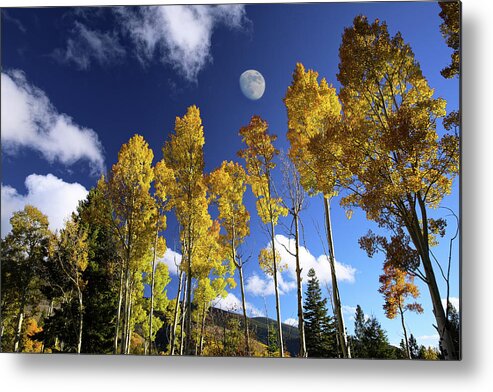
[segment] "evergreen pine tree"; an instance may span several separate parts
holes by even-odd
[[[327,298],[322,298],[322,294],[318,280],[313,269],[308,272],[308,283],[306,293],[304,306],[305,322],[306,346],[309,357],[337,357],[336,336],[336,327],[333,318],[327,315]]]
[[[355,315],[355,335],[353,345],[353,358],[388,358],[395,358],[395,352],[390,345],[385,331],[382,329],[380,324],[377,319],[373,316],[365,320],[364,312],[358,304]]]
[[[276,329],[273,324],[268,324],[268,346],[267,348],[268,356],[272,357],[277,356],[279,350],[278,337]]]
[[[419,357],[419,348],[416,340],[412,333],[409,339],[409,348],[411,356],[411,359],[418,359]]]

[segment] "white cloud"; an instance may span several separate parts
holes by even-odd
[[[284,294],[296,289],[296,258],[289,252],[294,253],[295,247],[295,241],[282,235],[276,235],[276,248],[281,255],[281,263],[287,265],[287,270],[278,275],[278,280],[280,293]],[[302,269],[302,281],[306,283],[308,272],[312,267],[315,271],[316,275],[321,284],[331,284],[331,278],[330,265],[328,259],[324,254],[316,258],[307,248],[300,246],[300,265]],[[274,295],[274,285],[272,277],[265,275],[263,277],[255,274],[246,279],[246,290],[254,295],[261,296]],[[352,266],[341,263],[336,260],[335,264],[336,268],[336,275],[339,282],[343,281],[351,283],[355,282],[355,277],[356,269]]]
[[[247,278],[245,287],[246,291],[253,295],[260,296],[267,296],[275,294],[275,288],[274,281],[273,277],[267,275],[263,278],[254,273],[253,275]],[[296,287],[296,282],[294,281],[285,280],[282,273],[278,275],[278,284],[279,294],[283,295],[295,289]]]
[[[71,117],[57,111],[44,92],[28,82],[24,73],[18,70],[1,73],[1,130],[2,152],[9,154],[15,154],[19,148],[28,148],[39,151],[49,162],[57,161],[68,166],[80,160],[88,160],[94,173],[100,173],[104,167],[103,148],[96,132],[91,129],[82,127],[75,123]]]
[[[427,335],[417,336],[416,339],[418,345],[423,345],[427,347],[430,346],[438,347],[439,345],[439,336],[438,334],[435,334],[431,335]]]
[[[217,308],[235,313],[241,314],[243,313],[241,300],[231,293],[228,293],[225,298],[219,297],[212,301],[211,302],[211,306]],[[246,306],[247,316],[251,317],[255,317],[264,316],[264,313],[251,304],[246,301]]]
[[[65,49],[56,49],[53,56],[58,60],[62,62],[75,64],[80,70],[88,70],[92,62],[96,62],[103,66],[109,65],[121,61],[126,53],[119,40],[118,35],[114,32],[103,32],[92,30],[85,25],[76,21],[74,27],[67,41],[67,45]]]
[[[285,320],[284,323],[285,324],[295,327],[298,327],[299,321],[298,319],[293,318],[289,318]]]
[[[264,296],[273,295],[275,292],[273,279],[268,277],[264,278],[259,277],[255,272],[253,275],[247,278],[245,288],[247,292],[253,295],[260,296]]]
[[[124,33],[128,35],[135,45],[137,56],[144,65],[157,56],[165,63],[170,63],[182,76],[191,81],[195,81],[200,70],[211,60],[211,40],[214,29],[221,24],[233,29],[242,28],[246,22],[245,9],[243,5],[222,5],[214,6],[194,5],[175,5],[173,6],[155,6],[141,7],[133,9],[125,7],[116,8],[115,15]]]
[[[356,307],[351,306],[347,305],[342,305],[342,312],[347,315],[354,316],[356,312]]]
[[[169,248],[167,248],[163,257],[157,261],[160,262],[165,263],[168,267],[169,273],[173,275],[178,275],[177,268],[178,265],[178,268],[181,262],[182,256],[180,253],[176,252]]]
[[[63,226],[65,221],[76,208],[79,201],[85,199],[88,192],[85,187],[77,183],[67,183],[51,174],[45,175],[30,174],[24,182],[27,189],[27,194],[23,195],[11,186],[2,184],[1,189],[1,234],[3,238],[12,228],[9,221],[13,212],[23,209],[25,205],[29,204],[35,206],[43,213],[48,216],[50,229],[55,230],[60,230]]]
[[[459,313],[460,310],[460,302],[458,297],[449,297],[449,300],[450,302],[455,308]],[[442,298],[444,299],[441,299],[443,308],[446,312],[447,302],[446,298]]]
[[[327,255],[321,255],[316,258],[308,249],[303,246],[299,246],[300,258],[300,266],[302,269],[302,276],[304,283],[308,280],[307,276],[310,269],[313,268],[319,281],[323,285],[327,283],[331,285],[331,274],[329,261]],[[296,279],[296,258],[288,252],[294,253],[295,249],[295,239],[290,239],[282,235],[276,235],[277,248],[281,255],[282,262],[288,265],[288,272],[291,278],[294,280]],[[341,263],[336,260],[335,262],[336,274],[338,282],[345,281],[345,282],[354,283],[356,270],[355,268],[349,265]]]

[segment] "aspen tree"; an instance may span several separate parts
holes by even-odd
[[[155,216],[155,203],[149,192],[154,176],[152,167],[153,153],[141,135],[134,135],[128,143],[123,145],[118,155],[118,161],[112,168],[109,178],[106,184],[99,185],[106,190],[107,197],[110,202],[112,213],[112,226],[115,236],[118,240],[120,257],[122,262],[122,273],[121,287],[123,316],[121,332],[121,353],[129,353],[130,346],[131,328],[132,294],[136,287],[135,279],[142,279],[137,273],[142,272],[140,265],[143,261],[149,249],[153,239],[153,216]]]
[[[268,123],[258,116],[253,116],[248,126],[241,128],[239,133],[247,147],[239,152],[239,156],[245,159],[246,163],[246,170],[248,174],[248,181],[257,200],[256,205],[258,214],[262,221],[267,227],[269,233],[272,258],[272,274],[274,282],[276,302],[277,330],[279,345],[279,353],[280,357],[284,357],[284,351],[282,333],[281,313],[278,284],[278,264],[280,261],[276,248],[275,239],[275,226],[277,225],[279,217],[287,215],[287,210],[281,204],[280,198],[274,196],[273,186],[272,171],[276,165],[273,161],[279,152],[272,144],[278,136],[268,134]]]
[[[378,19],[371,23],[363,16],[358,16],[351,27],[345,28],[339,52],[340,59],[338,79],[342,86],[339,94],[343,106],[348,144],[346,150],[346,160],[353,175],[349,195],[343,198],[342,204],[348,208],[358,206],[366,212],[367,218],[393,231],[400,227],[406,229],[418,254],[424,270],[442,347],[446,359],[458,359],[442,303],[430,254],[430,221],[427,209],[438,207],[443,197],[451,192],[452,183],[459,170],[459,139],[457,135],[445,134],[439,138],[436,128],[438,119],[444,116],[446,103],[443,99],[434,97],[434,90],[429,86],[409,45],[405,43],[400,33],[391,37],[385,23],[381,23]]]
[[[311,196],[322,193],[323,197],[328,247],[328,256],[331,272],[332,294],[339,338],[340,347],[344,358],[351,358],[344,322],[335,266],[335,255],[332,224],[330,214],[330,200],[336,196],[350,174],[341,162],[344,153],[342,148],[344,135],[341,124],[341,106],[335,88],[329,85],[324,78],[318,83],[318,73],[312,70],[305,71],[303,64],[298,63],[293,74],[292,84],[288,87],[284,100],[287,111],[288,121],[288,129],[287,136],[290,143],[289,156],[299,173],[301,183]]]
[[[243,268],[244,262],[238,253],[238,249],[244,241],[245,237],[249,235],[249,224],[250,216],[243,203],[243,199],[246,188],[246,174],[243,168],[238,163],[228,162],[224,161],[221,166],[210,174],[208,179],[209,189],[211,193],[212,200],[216,202],[219,212],[219,220],[226,233],[222,236],[222,240],[225,251],[225,257],[232,262],[238,271],[240,285],[243,315],[245,343],[247,355],[251,355],[248,321],[246,306],[244,283]]]
[[[171,205],[174,209],[178,222],[181,228],[180,237],[183,257],[180,265],[186,275],[186,307],[183,311],[184,319],[184,331],[185,337],[184,352],[189,355],[193,354],[192,329],[192,281],[196,276],[195,266],[200,262],[197,256],[199,246],[198,241],[207,235],[207,231],[212,223],[208,210],[208,201],[206,195],[206,187],[204,183],[204,169],[203,146],[205,142],[202,122],[199,109],[195,106],[190,106],[183,117],[176,117],[175,126],[175,131],[163,147],[163,160],[167,167],[173,170],[175,182],[170,194]]]

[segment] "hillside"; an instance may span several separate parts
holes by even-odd
[[[255,317],[253,318],[248,318],[249,326],[251,332],[251,336],[256,338],[260,342],[266,345],[268,344],[268,331],[269,325],[276,327],[278,323],[274,320],[266,317]],[[282,323],[283,338],[285,347],[292,357],[297,356],[299,352],[299,337],[298,328]],[[216,308],[212,308],[210,311],[210,320],[216,325],[223,327],[224,321],[231,317],[237,317],[243,327],[243,316],[238,314],[226,311]]]

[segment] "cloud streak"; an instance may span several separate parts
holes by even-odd
[[[63,228],[65,220],[70,217],[71,213],[76,210],[79,201],[85,199],[88,192],[85,187],[77,183],[67,183],[51,174],[43,175],[31,174],[26,178],[25,183],[27,190],[27,194],[23,195],[19,193],[16,189],[8,185],[1,185],[1,234],[3,238],[11,230],[10,219],[14,211],[22,210],[26,204],[34,206],[47,216],[49,221],[49,226],[51,230],[59,230]]]
[[[43,157],[51,163],[58,162],[68,166],[82,160],[87,160],[94,175],[103,171],[104,167],[103,147],[96,132],[91,129],[80,126],[67,114],[59,113],[43,91],[29,83],[23,71],[15,70],[1,74],[1,129],[2,152],[11,155],[15,155],[19,149],[26,148],[40,152]]]
[[[125,7],[114,8],[114,14],[123,34],[129,37],[134,46],[134,53],[143,65],[149,64],[152,60],[157,59],[165,64],[170,64],[181,76],[190,81],[196,81],[198,74],[206,65],[212,61],[211,48],[213,31],[221,25],[233,30],[239,30],[248,25],[244,5],[218,5],[214,6],[194,5],[173,5],[171,6],[153,6],[133,8]]]
[[[56,49],[53,54],[56,60],[65,63],[73,63],[79,70],[88,70],[94,61],[101,66],[106,66],[117,63],[122,61],[126,54],[126,52],[122,45],[116,32],[102,32],[88,28],[85,24],[79,22],[75,22],[74,27],[70,33],[65,49]]]

